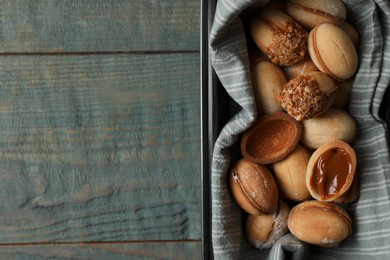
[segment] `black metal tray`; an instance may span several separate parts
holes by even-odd
[[[202,141],[201,145],[202,193],[202,208],[203,212],[202,227],[202,233],[203,259],[213,259],[212,253],[211,232],[211,166],[213,146],[221,128],[226,121],[228,116],[226,112],[228,108],[228,96],[219,82],[212,67],[209,55],[209,36],[215,12],[216,1],[201,0],[201,30],[200,34],[201,58],[200,62],[201,80],[201,131]]]

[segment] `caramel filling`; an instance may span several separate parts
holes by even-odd
[[[314,173],[310,181],[310,186],[320,195],[322,199],[327,199],[332,197],[336,197],[345,184],[347,180],[352,173],[352,164],[350,155],[342,148],[332,148],[323,153],[319,158],[316,164],[314,169]]]

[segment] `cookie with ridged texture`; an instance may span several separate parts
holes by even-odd
[[[336,25],[331,23],[322,23],[313,28],[309,34],[308,47],[309,54],[312,60],[318,69],[323,72],[326,73],[336,80],[345,80],[351,78],[356,72],[358,65],[358,58],[356,49],[351,39],[343,29]]]
[[[334,84],[333,80],[324,73],[315,71],[310,73],[301,75],[291,80],[286,84],[284,85],[282,90],[279,94],[278,99],[283,107],[289,115],[299,121],[309,119],[320,115],[330,108],[334,102],[336,97],[338,87]]]
[[[307,29],[311,29],[320,23],[329,22],[337,24],[341,24],[345,21],[347,12],[345,7],[342,1],[338,0],[288,0],[286,3],[286,12],[293,18],[302,26]]]
[[[240,207],[248,213],[253,215],[266,214],[270,214],[276,212],[278,207],[278,189],[275,181],[271,173],[265,166],[251,162],[243,158],[234,164],[231,170],[229,178],[229,186],[234,198]]]
[[[308,32],[302,29],[300,25],[289,16],[281,11],[274,9],[264,9],[254,15],[250,23],[250,30],[251,36],[258,48],[266,54],[274,64],[282,66],[289,66],[303,60],[307,52]]]
[[[288,228],[295,237],[302,241],[322,247],[336,247],[352,233],[352,221],[348,213],[341,207],[333,203],[316,201],[315,199],[310,201],[302,202],[291,209],[288,219]]]

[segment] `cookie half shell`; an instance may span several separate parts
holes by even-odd
[[[243,135],[241,142],[241,151],[244,158],[257,163],[267,164],[281,160],[294,149],[298,142],[302,131],[302,124],[284,112],[278,112],[276,113],[266,115],[257,120],[253,126]]]
[[[306,185],[312,197],[320,201],[332,201],[341,196],[350,189],[354,179],[356,168],[356,154],[352,147],[346,142],[339,140],[334,140],[319,147],[311,156],[307,167],[306,178]]]

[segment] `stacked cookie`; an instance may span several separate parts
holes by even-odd
[[[338,246],[352,231],[351,218],[343,208],[343,204],[355,201],[359,193],[358,177],[356,173],[356,155],[354,149],[349,145],[354,139],[357,127],[355,121],[346,110],[348,103],[354,77],[358,67],[357,49],[359,37],[353,26],[346,22],[346,9],[340,0],[325,1],[317,0],[288,0],[287,2],[271,1],[267,6],[256,12],[249,24],[249,40],[253,40],[259,52],[251,54],[251,71],[254,96],[259,117],[252,127],[243,134],[241,141],[241,151],[243,158],[233,165],[229,177],[229,184],[233,195],[237,202],[247,214],[245,233],[250,244],[259,249],[268,248],[289,231],[302,241],[324,247]]]

